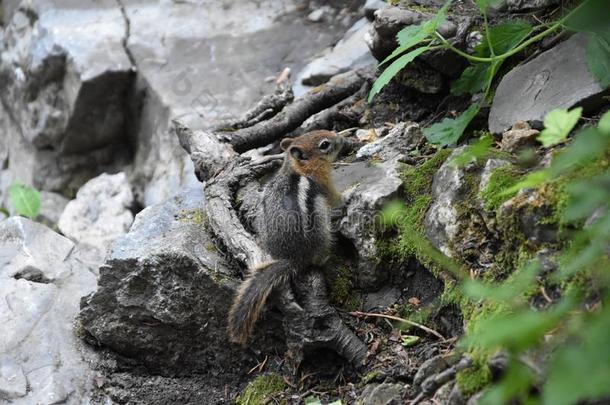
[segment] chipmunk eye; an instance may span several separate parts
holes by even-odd
[[[331,142],[327,140],[322,140],[319,145],[319,149],[324,152],[328,151],[331,147]]]

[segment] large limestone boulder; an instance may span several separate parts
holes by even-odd
[[[97,292],[83,300],[80,320],[91,340],[148,366],[150,370],[164,374],[183,374],[195,371],[210,373],[243,373],[253,365],[251,350],[245,351],[235,345],[229,344],[226,331],[227,315],[238,280],[236,271],[214,244],[207,230],[201,187],[175,196],[163,203],[147,208],[138,214],[131,230],[116,242],[111,253],[101,268]],[[267,333],[264,339],[254,339],[248,347],[257,351],[281,347],[281,325],[267,318],[264,328],[259,328],[259,333]]]
[[[13,12],[0,43],[0,96],[8,111],[2,111],[3,119],[2,137],[8,138],[8,176],[43,190],[72,193],[90,177],[128,156],[126,132],[127,114],[126,93],[133,79],[132,65],[123,46],[127,28],[117,3],[112,0],[72,2],[65,1],[34,0],[23,3]]]
[[[103,174],[89,181],[79,189],[75,199],[69,202],[60,217],[58,223],[58,227],[63,234],[77,241],[94,247],[105,252],[116,239],[128,231],[135,217],[131,211],[135,204],[133,195],[125,173],[121,172],[113,175]]]
[[[2,328],[0,335],[0,403],[24,404],[52,404],[56,403],[81,404],[85,402],[92,382],[92,373],[82,357],[83,352],[90,352],[77,337],[73,322],[78,311],[80,297],[89,293],[95,288],[97,263],[102,262],[98,254],[94,262],[83,262],[80,251],[73,242],[44,226],[20,217],[12,217],[0,223],[0,321]],[[89,259],[95,258],[95,254],[89,254]]]

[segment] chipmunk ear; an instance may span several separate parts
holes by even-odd
[[[281,141],[280,146],[283,151],[286,151],[290,146],[293,143],[294,139],[292,138],[286,138]]]
[[[308,157],[301,148],[297,147],[298,146],[294,146],[289,149],[289,153],[290,153],[292,157],[298,160],[306,160],[309,158]]]

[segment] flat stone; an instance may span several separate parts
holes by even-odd
[[[540,126],[546,114],[557,108],[570,108],[576,105],[582,105],[585,109],[601,103],[604,90],[588,69],[586,59],[587,37],[581,34],[577,34],[526,63],[516,67],[504,76],[497,87],[489,116],[488,123],[490,132],[497,134],[503,133],[512,127],[516,122],[527,121],[535,127]]]
[[[402,403],[402,398],[406,391],[407,386],[401,384],[385,383],[380,384],[370,384],[366,386],[363,392],[356,401],[356,405],[389,405],[397,403]]]
[[[359,159],[369,159],[374,157],[386,160],[393,158],[406,153],[416,148],[424,140],[424,136],[418,124],[411,122],[402,122],[396,124],[386,135],[360,148],[355,156]]]
[[[532,147],[536,146],[536,139],[540,132],[540,131],[531,128],[530,125],[525,122],[518,122],[513,125],[511,129],[502,134],[501,149],[505,151],[513,153],[527,147]]]
[[[352,70],[374,65],[376,61],[372,55],[364,39],[365,35],[369,31],[371,24],[364,18],[357,22],[346,34],[336,46],[327,54],[310,62],[297,77],[296,81],[309,86],[314,86],[319,85],[329,80],[332,76]],[[302,94],[295,94],[296,97]]]
[[[58,226],[63,234],[79,242],[93,246],[102,251],[106,251],[112,242],[129,230],[134,218],[131,209],[135,203],[133,194],[124,172],[112,175],[103,174],[89,181],[79,189],[75,199],[68,203],[58,222]]]

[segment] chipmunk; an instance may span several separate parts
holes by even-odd
[[[283,165],[265,187],[263,192],[260,225],[260,237],[263,247],[271,256],[273,260],[250,270],[248,276],[240,287],[229,313],[228,326],[228,334],[233,342],[245,345],[270,293],[274,290],[286,286],[297,273],[312,265],[322,265],[327,259],[332,242],[330,223],[330,209],[341,201],[341,196],[336,190],[331,178],[332,163],[337,157],[343,144],[343,138],[330,131],[318,130],[293,138],[282,139],[280,145],[284,153],[284,161]]]

